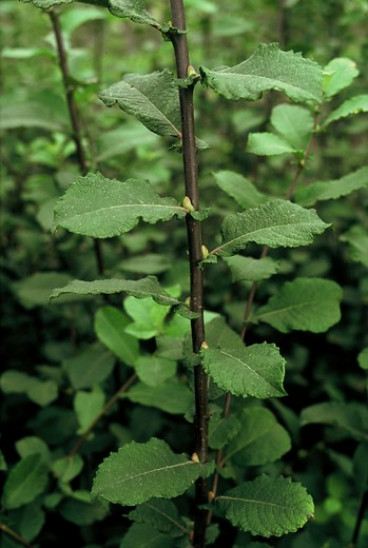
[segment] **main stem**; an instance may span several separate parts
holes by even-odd
[[[186,217],[189,254],[191,293],[190,291],[190,308],[199,316],[191,321],[192,344],[194,353],[199,353],[201,346],[205,339],[203,311],[203,273],[199,265],[202,258],[202,243],[200,223],[189,214]],[[189,198],[195,210],[199,209],[199,192],[194,120],[193,96],[194,84],[186,88],[179,88],[182,134],[182,151],[186,194]],[[201,463],[206,463],[208,450],[208,437],[207,428],[208,416],[207,412],[208,396],[207,377],[201,365],[197,365],[194,370],[195,394],[195,450]],[[173,26],[181,32],[171,32],[171,38],[174,48],[177,74],[178,78],[186,79],[190,65],[186,29],[184,5],[182,0],[170,0]],[[206,511],[197,509],[194,527],[193,545],[197,548],[201,548],[205,545]],[[208,483],[206,479],[200,477],[196,483],[196,501],[197,505],[208,503]]]

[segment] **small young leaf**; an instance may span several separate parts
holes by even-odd
[[[277,131],[294,149],[304,151],[307,145],[313,131],[313,117],[310,111],[297,105],[282,104],[273,108],[271,116],[271,122],[273,126]]]
[[[55,206],[55,225],[68,229],[72,232],[98,238],[106,238],[116,236],[129,231],[136,226],[140,218],[149,223],[167,220],[176,215],[180,217],[185,216],[185,211],[173,198],[162,198],[155,193],[147,181],[129,179],[124,182],[107,179],[99,173],[90,173],[84,177],[81,177],[71,185]]]
[[[223,243],[210,252],[224,256],[229,256],[241,249],[245,248],[248,242],[254,242],[274,248],[279,247],[296,247],[310,244],[313,240],[314,236],[323,232],[329,225],[323,222],[314,210],[307,210],[296,204],[283,200],[275,200],[244,212],[230,215],[224,219],[221,231],[223,239]]]
[[[342,298],[342,290],[339,285],[332,281],[318,278],[298,278],[290,282],[286,282],[281,288],[276,295],[272,296],[266,305],[260,308],[254,316],[255,321],[265,321],[284,334],[294,329],[319,333],[326,331],[333,325],[339,321],[341,316],[339,304]]]
[[[170,309],[157,304],[152,298],[148,297],[147,299],[141,300],[134,297],[129,297],[124,300],[124,308],[126,312],[134,321],[126,328],[126,332],[132,335],[138,339],[149,339],[163,332],[164,320],[169,313]]]
[[[330,181],[320,181],[312,183],[305,187],[298,190],[295,194],[295,198],[297,202],[304,206],[308,206],[312,205],[317,201],[336,199],[351,193],[362,188],[368,188],[368,167],[362,167],[354,172],[344,176],[339,179]]]
[[[290,51],[285,53],[279,49],[276,44],[261,44],[249,59],[233,67],[222,67],[218,69],[211,70],[205,67],[200,67],[202,82],[216,92],[228,99],[242,99],[254,100],[259,99],[264,91],[275,90],[283,92],[292,100],[298,102],[322,102],[322,68],[316,63],[303,57],[299,54]]]
[[[242,208],[246,209],[257,206],[265,202],[270,201],[270,197],[259,192],[255,186],[247,179],[235,172],[224,170],[213,174],[216,182],[219,187],[233,198]]]
[[[250,257],[246,257],[239,255],[235,255],[231,257],[224,257],[223,259],[230,268],[232,275],[232,282],[242,282],[257,281],[269,278],[278,271],[278,263],[272,259],[268,257],[257,259]]]
[[[146,502],[153,498],[171,498],[181,495],[191,486],[198,477],[209,475],[213,469],[213,464],[203,465],[195,463],[184,454],[175,454],[165,442],[155,438],[144,444],[133,442],[125,445],[116,453],[111,453],[98,468],[93,484],[92,497],[100,497],[114,503],[118,503],[125,506],[132,506]]]
[[[252,481],[246,482],[216,499],[220,510],[224,512],[227,518],[235,527],[239,527],[242,531],[249,532],[254,535],[260,535],[268,538],[272,536],[280,536],[295,531],[304,525],[313,514],[314,508],[312,498],[300,483],[292,483],[289,478],[274,478],[262,476]]]
[[[292,154],[296,152],[295,148],[288,143],[285,139],[272,133],[264,132],[262,133],[250,133],[247,144],[246,151],[257,155],[270,156],[286,154]]]
[[[262,343],[242,348],[228,348],[208,349],[201,352],[203,364],[206,371],[220,388],[236,396],[252,396],[258,398],[280,397],[286,394],[282,384],[285,372],[285,361],[274,344]]]
[[[59,459],[54,462],[52,466],[52,470],[54,474],[59,481],[63,483],[68,483],[73,479],[78,476],[82,469],[84,464],[82,458],[78,454],[71,457],[64,457]]]
[[[339,238],[341,241],[346,242],[350,245],[349,253],[351,260],[359,262],[368,268],[368,231],[361,225],[353,225],[348,231]]]
[[[78,391],[74,399],[74,407],[78,420],[79,425],[78,434],[82,434],[85,432],[92,422],[102,410],[105,402],[105,393],[97,386],[90,392],[82,391]]]
[[[149,356],[143,356],[139,357],[135,365],[135,369],[138,376],[141,381],[149,386],[155,387],[161,384],[168,379],[174,376],[176,372],[176,361],[171,360],[153,355]]]
[[[171,414],[184,414],[192,403],[193,399],[192,393],[187,386],[180,382],[175,378],[170,378],[156,386],[152,387],[142,382],[137,383],[126,393],[121,396],[139,404],[157,408]]]
[[[347,58],[335,58],[328,63],[324,68],[323,73],[323,91],[326,97],[330,99],[330,98],[338,93],[343,89],[349,86],[359,74],[355,62]]]
[[[129,512],[127,517],[132,520],[141,523],[145,523],[151,526],[156,530],[174,537],[187,533],[187,529],[181,519],[178,510],[173,502],[169,500],[159,499],[151,499],[150,501],[137,507],[136,509]]]
[[[2,502],[5,508],[9,510],[14,509],[31,502],[35,500],[37,496],[44,492],[46,488],[48,480],[48,470],[46,465],[41,458],[39,454],[31,454],[20,460],[11,470],[7,478],[4,486]]]
[[[287,432],[277,421],[274,416],[268,409],[261,407],[252,407],[248,409],[244,409],[238,417],[241,427],[235,438],[230,443],[226,449],[225,456],[225,460],[231,459],[238,465],[242,467],[263,465],[277,460],[291,449],[291,445],[290,438]]]
[[[323,128],[329,124],[342,118],[344,118],[353,114],[358,114],[362,112],[368,112],[368,94],[362,94],[351,98],[347,100],[329,115],[323,123]]]
[[[315,404],[304,409],[301,414],[301,424],[304,426],[308,424],[322,424],[333,425],[341,429],[350,437],[359,441],[368,441],[368,410],[365,405],[354,402],[349,403],[341,402],[324,402],[326,403]]]
[[[111,306],[106,306],[98,310],[95,316],[94,329],[99,340],[124,363],[130,366],[134,365],[139,355],[139,344],[136,338],[125,332],[125,328],[131,323],[129,319],[123,312],[116,308]]]

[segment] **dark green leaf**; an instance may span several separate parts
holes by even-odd
[[[184,414],[193,401],[193,397],[191,392],[188,387],[180,382],[175,378],[170,378],[163,382],[157,386],[152,387],[142,382],[136,384],[126,393],[121,396],[135,402],[144,405],[156,408],[171,414]]]
[[[150,501],[137,507],[128,514],[129,519],[141,523],[145,523],[151,526],[158,531],[173,536],[178,536],[187,533],[187,529],[181,519],[178,510],[173,502],[169,500],[159,499],[151,499]]]
[[[171,536],[165,535],[149,524],[143,523],[134,523],[129,529],[122,539],[121,541],[120,548],[175,548],[176,545],[174,540]]]
[[[354,402],[349,403],[341,402],[325,402],[308,407],[302,411],[301,418],[302,425],[312,424],[316,423],[321,424],[333,425],[341,429],[352,438],[360,441],[364,441],[368,440],[368,409],[365,405]]]
[[[349,254],[352,260],[362,263],[364,266],[368,267],[368,232],[362,225],[356,224],[351,227],[347,232],[340,236],[340,240],[349,244]]]
[[[73,356],[64,360],[63,364],[72,385],[74,389],[91,388],[95,385],[105,380],[112,372],[115,362],[114,356],[101,345],[98,343],[94,343]]]
[[[4,486],[2,502],[6,509],[14,509],[31,502],[35,500],[37,496],[44,492],[46,488],[48,480],[48,471],[47,467],[38,454],[31,454],[19,461],[11,470],[7,478]]]

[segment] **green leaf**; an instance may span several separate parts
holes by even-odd
[[[165,442],[156,438],[152,439],[144,444],[133,442],[125,445],[116,453],[111,453],[98,468],[92,490],[92,497],[100,497],[114,503],[118,503],[124,506],[132,506],[146,502],[153,498],[172,498],[180,495],[188,489],[198,477],[209,475],[213,469],[213,465],[203,465],[195,463],[183,454],[175,454]]]
[[[81,177],[69,187],[65,194],[57,203],[55,207],[55,225],[63,227],[75,233],[100,238],[106,238],[116,236],[129,231],[136,226],[140,218],[149,223],[167,220],[176,215],[183,217],[186,213],[184,208],[178,205],[174,198],[162,198],[155,193],[147,181],[129,179],[124,182],[108,179],[99,174],[89,173],[86,177]]]
[[[200,70],[203,83],[227,99],[242,99],[254,100],[259,99],[264,91],[275,90],[285,93],[292,100],[298,102],[322,102],[322,68],[316,63],[303,57],[298,53],[281,51],[276,44],[261,44],[249,59],[233,67],[222,67],[216,70],[211,70],[202,66]]]
[[[124,77],[122,81],[114,84],[99,94],[99,98],[103,101],[106,106],[110,107],[116,104],[126,113],[135,117],[151,131],[159,135],[181,138],[179,98],[177,85],[171,72],[165,70],[161,72],[157,71],[148,75],[138,75],[130,74]]]
[[[343,402],[324,402],[326,403],[315,404],[304,409],[301,414],[301,424],[304,426],[310,424],[323,424],[336,426],[341,429],[350,437],[359,441],[368,440],[368,411],[367,406],[356,402],[347,403]]]
[[[359,225],[353,225],[348,231],[339,238],[342,241],[348,243],[350,247],[349,252],[350,258],[354,261],[361,262],[364,266],[368,267],[368,232],[363,226]]]
[[[128,392],[123,394],[122,397],[139,404],[157,408],[171,414],[184,414],[192,403],[193,399],[192,393],[187,386],[180,382],[175,378],[170,378],[163,382],[157,386],[150,386],[142,382],[136,383]]]
[[[238,255],[235,255],[231,257],[224,257],[223,259],[230,269],[232,274],[232,282],[242,282],[257,281],[269,278],[278,271],[279,266],[277,262],[268,257],[257,259],[250,257],[246,257]]]
[[[135,369],[138,376],[141,381],[148,386],[155,387],[161,384],[168,379],[174,376],[176,372],[176,361],[171,360],[153,355],[149,356],[143,356],[139,357],[135,365]]]
[[[310,111],[297,105],[282,104],[273,108],[271,116],[271,122],[273,126],[278,132],[294,149],[304,151],[312,134],[314,124],[313,117]]]
[[[46,406],[58,397],[58,386],[54,381],[50,380],[42,381],[36,377],[32,377],[19,371],[11,370],[7,370],[1,377],[1,388],[4,393],[26,393],[29,398],[35,403],[43,407]]]
[[[63,361],[63,365],[74,389],[78,390],[82,388],[91,388],[95,385],[100,383],[110,376],[113,370],[115,362],[115,357],[99,343],[94,343],[85,348],[77,354]]]
[[[123,312],[112,306],[105,306],[97,311],[95,316],[94,327],[96,334],[100,341],[124,363],[130,366],[134,365],[139,355],[139,344],[136,338],[125,332],[126,327],[131,323],[129,319]]]
[[[339,285],[332,281],[318,278],[298,278],[282,285],[277,294],[271,297],[266,305],[260,308],[253,317],[255,321],[264,321],[283,333],[293,330],[310,331],[316,333],[324,332],[339,321],[341,316],[339,304],[342,298],[342,290]]]
[[[134,297],[129,297],[124,300],[124,306],[126,313],[135,321],[126,328],[126,332],[129,333],[138,339],[149,339],[163,332],[164,321],[170,310],[158,304],[151,298],[140,300]]]
[[[63,118],[62,113],[56,113],[51,110],[49,106],[35,101],[26,102],[17,102],[17,104],[6,104],[1,108],[0,127],[1,130],[7,130],[19,128],[38,128],[52,132],[66,130],[66,125],[64,121],[68,119],[66,111]]]
[[[362,94],[353,97],[347,100],[343,103],[326,118],[322,125],[324,127],[333,122],[351,115],[354,114],[358,114],[362,112],[368,112],[368,94]]]
[[[241,428],[241,423],[236,415],[231,415],[226,418],[222,417],[215,417],[211,418],[209,425],[209,446],[213,449],[221,449],[238,434]]]
[[[297,202],[304,206],[308,206],[312,205],[317,201],[336,199],[351,193],[362,188],[368,188],[368,167],[362,167],[354,172],[344,176],[339,179],[330,181],[320,181],[312,183],[307,186],[300,189],[295,193],[295,198]]]
[[[101,162],[116,156],[120,156],[133,150],[137,150],[141,147],[149,146],[151,148],[156,146],[159,139],[158,135],[154,135],[139,123],[132,119],[131,123],[127,123],[115,129],[109,131],[105,131],[100,135],[98,137],[98,150],[99,152],[96,161]]]
[[[11,470],[7,478],[4,486],[2,502],[5,508],[9,510],[14,509],[31,502],[35,500],[37,496],[44,492],[46,488],[48,480],[48,470],[46,465],[41,459],[39,454],[31,454],[20,460]]]
[[[149,524],[141,523],[134,523],[129,529],[122,539],[121,541],[120,548],[175,548],[176,544],[173,538],[160,532]]]
[[[188,532],[184,524],[175,505],[172,501],[163,499],[151,499],[150,501],[138,506],[128,514],[128,518],[136,522],[148,524],[156,530],[171,536],[179,536]]]
[[[230,348],[206,349],[201,352],[203,364],[206,371],[220,388],[236,396],[263,398],[284,396],[286,393],[282,385],[285,372],[285,361],[274,344],[262,343],[242,348]]]
[[[83,434],[88,428],[93,421],[99,414],[102,410],[105,402],[105,393],[97,386],[90,392],[78,391],[74,399],[74,407],[77,417],[79,425],[78,434]]]
[[[238,418],[241,428],[234,439],[230,443],[226,449],[225,456],[225,461],[231,459],[239,466],[243,467],[250,466],[258,466],[273,462],[277,460],[291,449],[291,443],[290,438],[287,432],[277,421],[274,416],[268,409],[261,407],[252,407],[242,411]]]
[[[252,183],[241,175],[235,172],[223,170],[213,174],[216,182],[219,187],[233,198],[242,208],[246,209],[257,206],[265,202],[270,201],[270,197],[265,195],[258,191]]]
[[[360,352],[358,356],[358,360],[359,366],[363,369],[368,370],[368,347],[366,347]]]
[[[265,476],[261,476],[252,481],[246,482],[216,499],[220,510],[224,512],[228,520],[236,527],[252,534],[266,537],[275,536],[279,537],[290,532],[294,532],[304,525],[313,515],[314,509],[312,498],[301,484],[291,482],[290,478],[273,478]]]
[[[17,441],[15,445],[18,453],[21,458],[27,457],[28,455],[37,454],[42,461],[47,464],[51,461],[51,453],[49,448],[45,442],[40,438],[33,436],[28,436]]]
[[[27,3],[31,3],[37,7],[43,9],[47,9],[55,5],[67,4],[75,2],[75,0],[21,0],[22,2]]]
[[[269,156],[287,154],[291,154],[296,152],[295,148],[289,144],[286,140],[279,136],[272,133],[265,132],[261,133],[250,133],[248,139],[246,150],[248,153],[252,153],[258,155]]]
[[[323,73],[323,89],[324,95],[328,98],[330,98],[338,93],[343,89],[351,85],[353,81],[359,74],[359,72],[354,61],[347,58],[335,58],[328,63],[324,68]]]
[[[241,213],[233,214],[226,217],[223,223],[221,231],[222,233],[223,243],[210,252],[224,256],[232,255],[239,250],[245,248],[248,242],[254,242],[274,248],[279,247],[296,247],[310,244],[313,240],[314,236],[323,232],[329,225],[323,222],[314,210],[307,210],[296,204],[283,200],[275,200]]]
[[[165,255],[157,254],[144,254],[126,259],[119,264],[118,268],[126,272],[138,273],[147,275],[154,274],[158,274],[165,271],[169,270],[172,266],[172,262],[169,257]]]
[[[244,346],[244,343],[240,335],[230,328],[222,317],[217,317],[208,322],[206,326],[206,341],[210,347],[230,347],[236,349],[243,350]]]
[[[19,281],[13,283],[12,286],[20,302],[25,308],[30,309],[40,306],[49,305],[49,294],[55,286],[67,284],[72,279],[68,274],[53,272],[38,272]]]
[[[17,526],[16,530],[22,538],[28,542],[32,542],[41,530],[45,522],[45,514],[41,507],[41,501],[37,501],[12,511],[10,515],[13,521]]]
[[[52,470],[54,474],[59,481],[63,483],[67,483],[79,475],[82,469],[84,464],[82,459],[78,454],[71,457],[66,457],[60,458],[54,462],[52,466]]]
[[[145,8],[145,4],[144,0],[96,0],[99,4],[103,3],[104,5],[108,4],[109,9],[114,16],[121,18],[128,18],[134,22],[145,24],[158,28],[159,26],[158,22],[151,16]]]
[[[90,525],[105,518],[109,512],[108,504],[94,503],[90,503],[90,495],[88,491],[76,491],[72,493],[74,498],[64,499],[58,509],[62,517],[66,520],[79,526],[83,526]]]

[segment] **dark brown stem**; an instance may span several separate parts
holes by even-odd
[[[24,539],[14,531],[5,524],[1,522],[0,523],[0,530],[17,542],[21,545],[28,548],[32,548],[32,546]]]
[[[78,452],[96,426],[103,416],[107,414],[110,409],[115,403],[118,399],[122,393],[126,392],[135,381],[137,379],[137,375],[134,372],[128,379],[121,387],[112,397],[105,405],[102,410],[91,423],[83,434],[79,439],[69,454],[69,458],[73,458]]]
[[[202,242],[200,224],[189,213],[186,218],[187,226],[187,236],[189,252],[190,278],[191,285],[190,302],[191,310],[199,316],[191,321],[192,340],[193,352],[198,353],[205,338],[203,311],[203,273],[199,265],[202,258],[201,246]],[[181,115],[182,150],[185,185],[185,192],[196,211],[199,206],[199,191],[194,122],[193,93],[194,85],[187,88],[179,88],[179,95]],[[208,453],[208,415],[207,411],[208,397],[207,376],[204,371],[202,365],[196,365],[194,372],[195,394],[195,450],[201,463],[207,462]],[[187,78],[190,64],[188,50],[184,7],[182,0],[171,0],[172,25],[181,32],[177,33],[173,31],[170,36],[174,48],[177,76],[183,79]],[[206,511],[197,509],[194,527],[193,545],[197,548],[201,548],[205,545]],[[196,505],[206,504],[208,500],[208,483],[206,479],[200,477],[196,483]]]
[[[77,158],[81,174],[85,176],[88,171],[88,163],[86,157],[86,153],[83,145],[82,132],[79,112],[76,104],[74,87],[71,82],[70,74],[63,36],[59,16],[54,9],[50,9],[48,12],[52,25],[56,41],[57,47],[59,64],[62,75],[65,95],[67,103],[72,132],[72,138],[76,146]],[[94,239],[94,247],[98,271],[101,276],[104,272],[104,269],[101,240]]]

